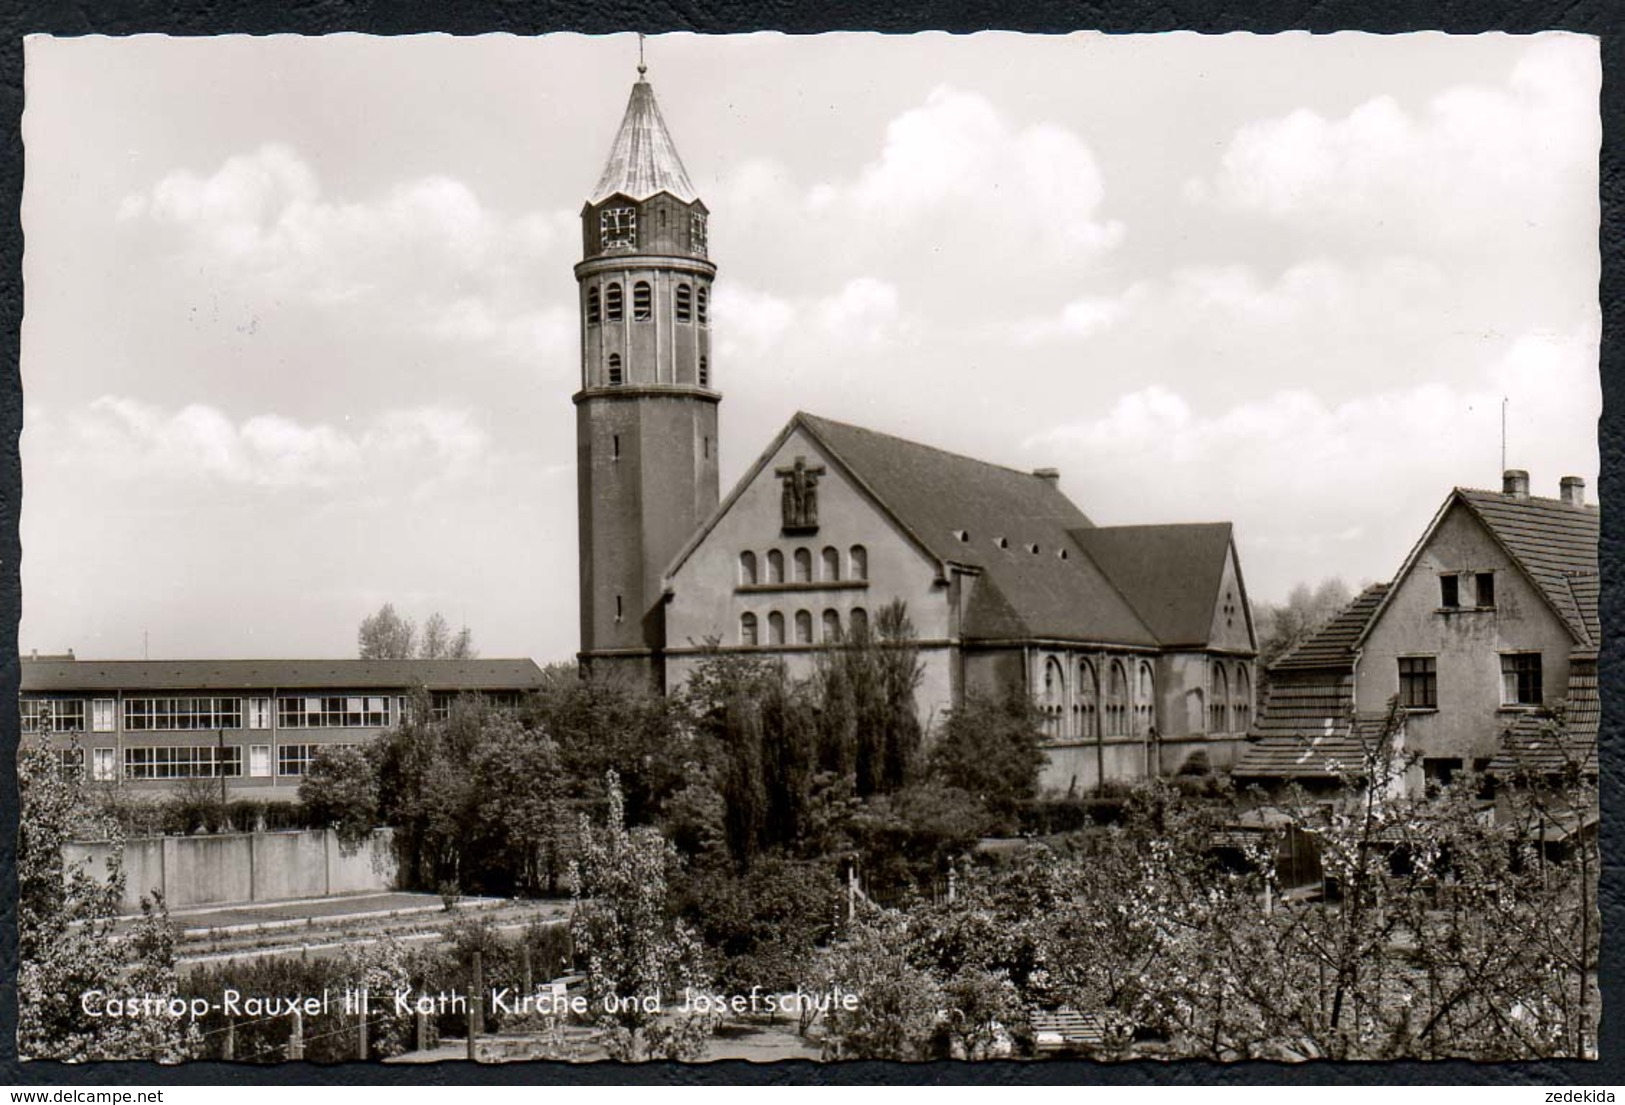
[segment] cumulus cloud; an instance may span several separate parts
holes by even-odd
[[[467,183],[442,175],[402,183],[362,202],[326,197],[314,170],[295,151],[283,145],[269,144],[230,158],[206,177],[183,169],[165,176],[147,190],[126,197],[119,210],[120,221],[178,236],[185,262],[214,284],[322,307],[365,303],[431,335],[486,341],[518,357],[555,352],[556,330],[530,300],[550,266],[558,266],[574,243],[575,219],[569,212],[507,214],[485,207]]]
[[[102,478],[125,481],[150,478],[271,489],[336,488],[382,478],[437,482],[467,477],[487,453],[487,436],[468,411],[429,406],[383,412],[350,425],[303,424],[276,414],[262,414],[237,422],[216,408],[198,403],[170,411],[130,397],[102,396],[68,418],[68,433],[73,448],[63,454],[93,468]]]
[[[1434,96],[1418,110],[1409,110],[1390,95],[1372,98],[1338,119],[1305,109],[1249,124],[1234,133],[1213,176],[1190,180],[1185,193],[1195,201],[1284,220],[1315,229],[1342,227],[1360,233],[1469,240],[1500,250],[1518,237],[1534,237],[1555,222],[1594,227],[1600,122],[1597,108],[1601,74],[1596,40],[1580,36],[1554,34],[1533,44],[1502,86],[1460,85]]]

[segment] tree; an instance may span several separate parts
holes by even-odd
[[[358,632],[358,656],[362,659],[405,659],[413,656],[416,637],[416,627],[412,621],[397,614],[392,604],[386,602],[376,613],[363,619]]]
[[[337,747],[322,750],[309,765],[299,787],[299,796],[309,815],[310,823],[332,827],[344,847],[355,849],[379,825],[378,784],[375,766],[364,751],[355,747]]]
[[[994,811],[1008,815],[1020,801],[1034,797],[1045,756],[1041,746],[1040,716],[1030,698],[1013,687],[998,699],[975,693],[967,694],[963,705],[949,712],[928,757],[928,771],[945,786],[968,792]]]
[[[716,1020],[709,1016],[670,1014],[669,1008],[681,1004],[687,991],[707,993],[700,941],[688,925],[672,916],[667,877],[676,860],[675,850],[651,827],[628,829],[618,777],[611,771],[607,777],[607,813],[601,829],[581,817],[581,853],[572,866],[572,940],[586,967],[586,990],[593,1019],[607,1030],[606,1042],[612,1058],[626,1062],[657,1058],[677,1060],[701,1058]]]
[[[859,796],[895,791],[913,780],[923,733],[914,696],[924,672],[905,602],[896,600],[877,611],[872,628],[859,629],[839,647],[821,654],[817,676],[817,697],[824,728],[821,743],[825,767],[854,773]]]
[[[1307,583],[1299,583],[1293,588],[1284,604],[1276,605],[1262,603],[1255,605],[1255,627],[1258,637],[1260,667],[1264,669],[1329,622],[1348,605],[1354,597],[1348,585],[1338,577],[1328,577],[1312,588]]]
[[[901,915],[888,912],[874,918],[853,923],[831,948],[826,959],[825,989],[837,987],[856,998],[851,1009],[833,1001],[825,1018],[825,1058],[912,1061],[930,1058],[938,1011],[944,1006],[941,990],[931,973],[910,962],[911,932]]]

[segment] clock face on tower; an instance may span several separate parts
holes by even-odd
[[[694,253],[704,256],[707,251],[706,222],[704,215],[696,213],[691,215],[691,247]]]
[[[636,243],[636,212],[633,207],[606,207],[600,214],[600,230],[602,247],[606,249],[613,248],[633,248]]]

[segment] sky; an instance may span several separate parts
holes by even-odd
[[[1019,468],[1058,467],[1062,488],[1097,525],[1231,520],[1250,598],[1277,603],[1299,582],[1387,580],[1454,485],[1499,488],[1504,402],[1507,465],[1529,469],[1536,494],[1556,495],[1560,476],[1581,475],[1594,502],[1597,470],[1599,53],[1594,39],[1569,35],[988,35],[651,36],[647,73],[691,178],[709,208],[723,493],[799,409]],[[23,606],[19,648],[100,658],[353,656],[358,622],[386,601],[420,622],[436,611],[471,630],[482,655],[564,660],[578,647],[574,391],[579,371],[575,281],[580,209],[601,168],[636,75],[636,36],[472,37],[28,38],[25,48]]]

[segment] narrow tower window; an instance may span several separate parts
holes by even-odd
[[[611,456],[613,460],[619,460],[621,455],[619,435],[612,435],[612,451]]]
[[[692,319],[692,290],[690,285],[684,283],[677,286],[675,294],[675,318],[678,323],[690,323]]]
[[[652,302],[651,287],[647,281],[639,281],[634,285],[633,296],[633,321],[648,321],[651,317],[652,310],[651,306]]]
[[[708,358],[703,355],[699,357],[698,368],[698,382],[700,387],[709,387],[710,380],[709,379]]]
[[[605,289],[605,320],[612,323],[622,321],[623,315],[623,293],[622,288],[618,281],[607,285]]]
[[[708,325],[708,289],[702,286],[697,289],[696,296],[696,314],[697,322],[701,325]]]
[[[617,594],[615,598],[615,621],[620,623],[623,619],[623,603],[622,596]]]
[[[623,384],[623,378],[622,359],[620,355],[611,353],[607,358],[608,375],[608,385],[613,386],[619,386]]]
[[[596,285],[588,288],[587,321],[589,325],[598,325],[601,320],[601,295],[600,290]]]

